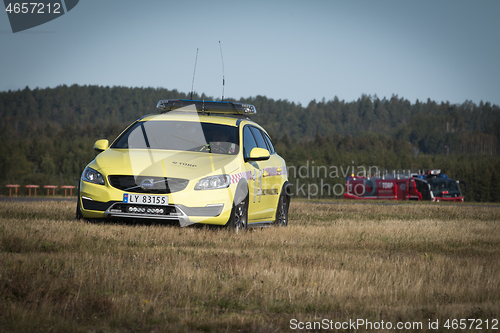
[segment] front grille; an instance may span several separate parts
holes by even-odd
[[[139,176],[117,175],[110,175],[108,178],[110,185],[123,191],[135,193],[165,194],[172,193],[184,190],[190,181],[186,179],[157,177]]]

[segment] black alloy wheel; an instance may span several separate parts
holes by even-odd
[[[274,223],[274,225],[281,227],[284,227],[288,225],[288,214],[290,198],[286,194],[284,190],[282,190],[282,192],[280,196],[276,213],[276,219]]]
[[[248,224],[248,195],[244,196],[246,197],[239,196],[238,200],[235,200],[235,204],[232,211],[229,224],[229,228],[234,230],[237,233],[242,232],[247,230]]]

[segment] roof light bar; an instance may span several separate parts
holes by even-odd
[[[232,102],[210,101],[193,100],[181,99],[176,99],[174,100],[160,100],[157,105],[157,108],[164,110],[163,113],[180,109],[188,106],[195,105],[197,112],[210,113],[219,113],[239,115],[243,115],[256,114],[257,112],[255,106],[248,104],[236,103]]]

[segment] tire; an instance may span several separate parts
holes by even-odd
[[[75,219],[79,220],[83,218],[83,216],[81,212],[80,205],[81,198],[80,196],[79,185],[78,188],[78,192],[77,201],[76,214]]]
[[[376,196],[377,189],[376,188],[376,182],[372,179],[368,179],[364,181],[364,195],[362,196]],[[368,186],[370,187],[370,191],[369,192],[366,190],[366,186]]]
[[[76,210],[76,214],[75,219],[79,220],[82,219],[83,216],[82,216],[80,208],[80,198],[78,198],[78,200]]]
[[[290,201],[290,197],[286,194],[286,184],[282,189],[279,199],[277,208],[276,212],[276,216],[275,220],[273,224],[278,227],[286,227],[288,224],[288,213]]]
[[[233,206],[230,218],[227,225],[229,229],[233,230],[237,233],[246,231],[248,226],[248,202],[249,204],[248,195],[248,191],[245,191],[241,188],[236,191],[236,194],[233,202]]]

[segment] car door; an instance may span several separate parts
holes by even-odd
[[[260,220],[262,220],[266,215],[264,211],[264,204],[261,200],[262,195],[262,161],[251,161],[247,160],[250,156],[251,149],[258,147],[257,142],[248,124],[243,129],[243,156],[245,160],[245,172],[251,176],[246,180],[248,181],[249,199],[248,218],[249,222]]]
[[[282,186],[287,180],[287,173],[285,161],[277,154],[269,136],[263,131],[261,131],[264,138],[268,147],[268,151],[270,152],[270,163],[272,168],[268,177],[268,181],[272,189],[272,195],[277,195],[276,202],[277,205],[279,195],[281,194]]]
[[[274,182],[277,167],[272,164],[277,162],[272,154],[268,160],[248,162],[253,169],[252,172],[250,206],[254,205],[254,210],[251,218],[250,216],[248,221],[257,220],[266,220],[270,221],[274,219],[279,192],[275,185],[273,188],[273,180]],[[253,140],[249,139],[250,142],[255,142],[255,147],[262,148],[269,151],[269,147],[264,136],[265,134],[258,128],[251,125],[246,125],[244,131],[244,136],[252,136]]]
[[[262,195],[266,197],[266,208],[269,212],[271,220],[274,220],[280,194],[284,183],[286,179],[286,166],[284,161],[276,152],[267,133],[261,129],[258,129],[263,139],[262,143],[257,140],[258,147],[265,143],[270,154],[270,158],[266,161],[266,165],[263,171],[263,191]],[[252,127],[252,131],[255,132],[255,131]]]

